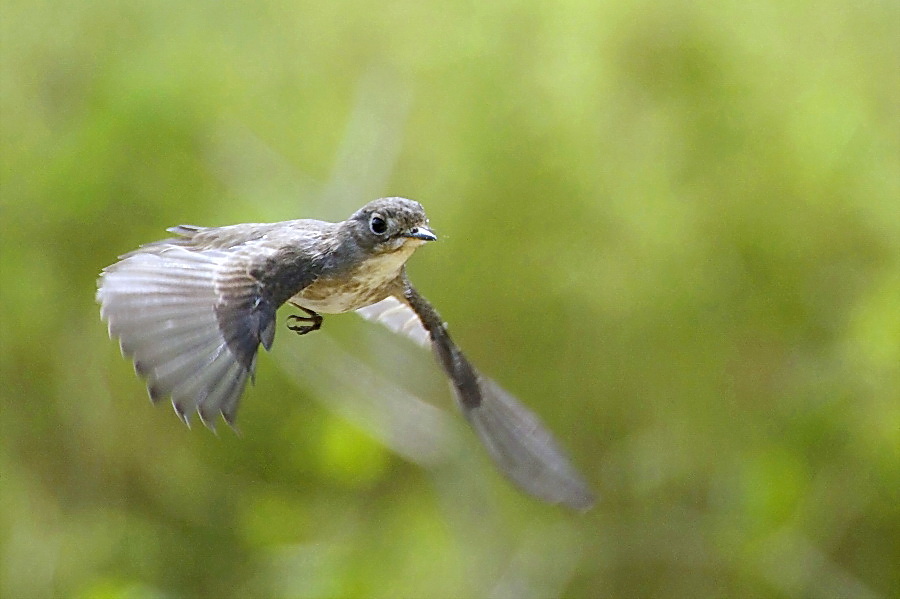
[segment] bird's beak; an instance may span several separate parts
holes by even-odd
[[[412,239],[416,239],[424,241],[433,241],[437,240],[437,236],[429,228],[422,226],[412,228],[405,233],[405,236]]]

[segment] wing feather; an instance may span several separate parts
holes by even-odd
[[[571,464],[570,460],[535,414],[491,379],[479,375],[479,383],[481,402],[477,407],[467,408],[460,400],[465,415],[491,456],[505,474],[521,488],[535,496],[551,503],[561,503],[578,510],[586,510],[594,504],[595,498],[583,477]]]
[[[368,320],[380,323],[395,333],[406,336],[421,346],[426,348],[430,346],[430,339],[429,334],[416,313],[410,306],[393,296],[390,296],[379,302],[359,309],[355,312]]]
[[[199,250],[177,245],[156,244],[146,251],[133,253],[103,271],[99,284],[97,299],[111,336],[119,339],[123,352],[134,360],[136,369],[147,381],[148,391],[152,399],[170,396],[176,412],[185,422],[196,410],[210,427],[220,412],[229,423],[233,423],[239,399],[254,370],[259,343],[270,348],[274,331],[275,308],[268,303],[257,281],[248,274],[249,256],[239,251]]]

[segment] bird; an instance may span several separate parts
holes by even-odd
[[[248,381],[254,379],[259,347],[271,350],[276,332],[276,310],[288,303],[303,313],[288,315],[285,326],[300,336],[320,329],[324,316],[354,311],[367,319],[379,322],[431,349],[450,382],[459,407],[500,471],[524,492],[546,502],[584,511],[596,502],[592,490],[538,416],[488,376],[480,374],[453,341],[440,314],[409,282],[405,263],[421,245],[438,240],[420,203],[400,196],[372,200],[343,221],[337,223],[308,219],[211,227],[181,225],[167,229],[174,237],[142,245],[102,270],[97,283],[96,299],[111,338],[118,339],[123,355],[132,359],[136,373],[145,380],[153,403],[170,396],[175,412],[188,425],[194,412],[211,429],[219,416],[234,427],[239,401]]]

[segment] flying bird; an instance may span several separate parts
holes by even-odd
[[[500,470],[525,492],[545,501],[584,511],[594,503],[593,492],[537,416],[491,379],[480,374],[451,339],[446,325],[432,305],[410,284],[404,265],[418,247],[437,239],[419,202],[392,196],[370,202],[340,223],[306,219],[264,224],[243,224],[210,228],[182,225],[168,229],[175,237],[141,246],[101,272],[96,296],[111,337],[119,339],[122,352],[133,360],[136,372],[146,380],[150,398],[155,402],[169,396],[176,412],[186,424],[194,412],[210,428],[220,415],[233,426],[239,401],[248,380],[253,380],[259,347],[271,350],[275,334],[277,309],[287,302],[303,313],[287,316],[287,328],[302,336],[322,327],[323,315],[354,311],[432,348],[438,363],[449,379],[462,411]]]

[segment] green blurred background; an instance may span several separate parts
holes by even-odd
[[[2,350],[2,553],[0,595],[11,598],[346,597],[897,597],[900,593],[900,37],[898,2],[742,2],[383,2],[233,1],[68,3],[2,0],[0,19]],[[99,269],[178,223],[213,225],[310,217],[337,220],[383,194],[420,199],[443,240],[416,253],[410,276],[441,312],[474,362],[541,414],[602,498],[583,516],[538,503],[516,492],[497,474],[455,411],[448,389],[427,353],[352,315],[329,317],[322,332],[299,339],[283,329],[242,403],[238,433],[184,428],[168,406],[152,406],[139,379],[106,332],[93,297]]]

